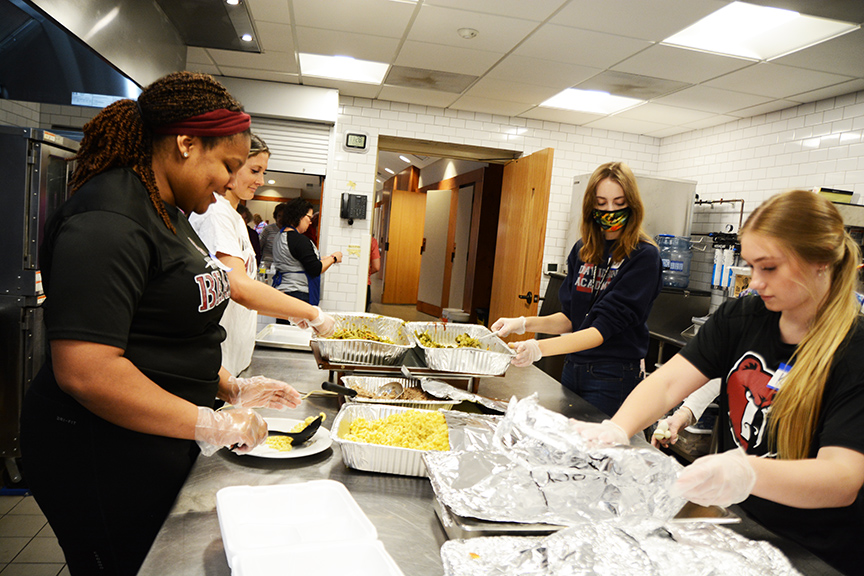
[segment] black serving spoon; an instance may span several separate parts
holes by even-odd
[[[323,416],[321,414],[313,420],[304,428],[298,432],[287,432],[275,430],[268,430],[268,436],[286,436],[292,439],[291,443],[294,448],[308,441],[313,437],[320,427],[323,421]]]

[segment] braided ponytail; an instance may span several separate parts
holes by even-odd
[[[185,119],[219,109],[242,112],[242,106],[230,95],[226,89],[209,75],[189,72],[176,72],[157,80],[144,89],[136,102],[126,99],[109,105],[83,127],[84,134],[78,154],[73,158],[79,162],[70,180],[70,193],[74,193],[93,177],[107,170],[118,167],[130,167],[139,175],[155,208],[168,228],[175,231],[158,189],[152,164],[154,144],[158,141],[173,136],[154,136],[153,129],[175,123]],[[211,148],[226,137],[200,137],[203,148]]]

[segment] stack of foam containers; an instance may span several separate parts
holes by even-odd
[[[217,510],[226,557],[233,576],[267,576],[279,574],[312,574],[322,576],[350,574],[360,576],[404,576],[377,537],[377,531],[342,483],[331,480],[316,480],[311,482],[265,486],[238,486],[223,488],[216,494]]]

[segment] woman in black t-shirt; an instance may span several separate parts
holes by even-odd
[[[697,504],[727,506],[738,502],[753,517],[774,532],[795,541],[847,574],[860,574],[860,545],[864,540],[864,390],[864,323],[855,291],[861,252],[844,228],[842,216],[827,199],[809,191],[793,191],[770,198],[753,212],[740,232],[741,255],[753,269],[749,287],[759,294],[723,303],[683,350],[651,375],[632,393],[612,419],[601,424],[577,424],[584,435],[604,442],[623,443],[712,378],[720,378],[720,453],[700,458],[683,470],[672,490]]]
[[[196,440],[209,450],[236,445],[245,452],[264,440],[268,431],[262,418],[248,408],[214,412],[215,397],[237,404],[241,391],[220,366],[223,330],[218,323],[230,295],[227,275],[210,256],[185,216],[206,211],[215,191],[223,191],[248,158],[250,118],[223,87],[207,75],[182,72],[164,77],[144,89],[137,101],[121,100],[109,106],[86,124],[71,184],[72,197],[59,209],[47,227],[40,259],[46,292],[45,319],[51,355],[27,391],[21,421],[22,468],[27,483],[55,533],[72,574],[136,574],[199,452]],[[297,406],[300,395],[285,383],[275,383],[243,406]]]

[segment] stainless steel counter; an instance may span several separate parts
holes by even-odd
[[[228,576],[230,572],[224,553],[216,509],[215,493],[225,486],[281,484],[331,478],[343,483],[377,529],[379,539],[406,576],[437,576],[444,572],[438,549],[447,538],[433,509],[434,494],[428,479],[363,472],[347,468],[343,463],[338,446],[334,445],[320,454],[298,459],[264,459],[236,455],[224,449],[211,457],[199,457],[169,516],[163,526],[140,571],[138,576]],[[511,367],[504,378],[481,378],[478,393],[488,397],[506,400],[514,395],[520,398],[537,391],[540,404],[549,409],[578,419],[598,421],[605,417],[601,412],[564,388],[555,380],[535,367],[521,368]],[[248,374],[262,374],[287,381],[301,391],[318,390],[327,373],[318,369],[311,353],[257,348]],[[775,537],[752,521],[746,519],[736,530],[750,537],[769,540],[782,549],[805,574],[838,574],[800,547]],[[279,414],[286,417],[301,418],[324,411],[331,423],[339,407],[334,397],[310,396],[297,410]]]

